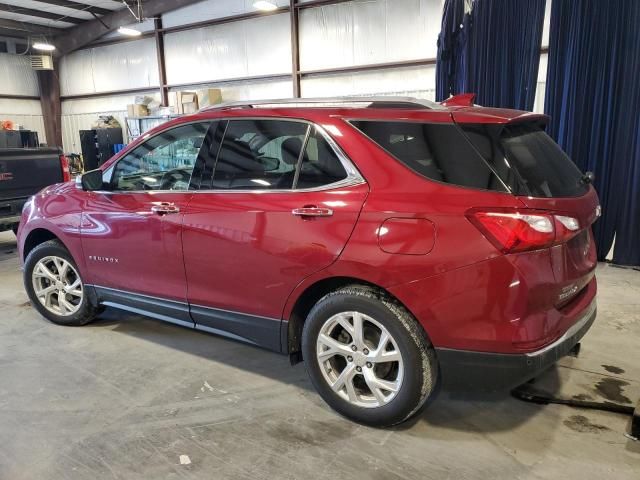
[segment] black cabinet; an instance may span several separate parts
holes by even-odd
[[[0,148],[20,148],[24,145],[22,145],[21,135],[19,131],[11,130],[0,130]]]
[[[40,146],[39,143],[38,133],[36,131],[24,130],[19,131],[21,139],[22,146],[26,148],[37,148]]]
[[[80,141],[85,171],[93,170],[113,156],[114,152],[114,145],[123,144],[122,128],[105,128],[103,129],[80,130]]]
[[[39,147],[38,136],[37,132],[28,130],[0,130],[0,148],[34,148]]]

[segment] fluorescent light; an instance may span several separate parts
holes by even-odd
[[[121,34],[128,36],[140,36],[141,32],[138,30],[131,28],[124,27],[120,26],[117,31]]]
[[[56,49],[57,48],[53,45],[48,43],[41,42],[37,42],[32,45],[34,49],[46,51],[52,51]]]
[[[277,9],[278,7],[277,5],[270,1],[262,0],[258,0],[253,3],[253,7],[258,10],[265,11],[273,11]]]

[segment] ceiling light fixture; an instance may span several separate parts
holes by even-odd
[[[263,11],[273,11],[278,9],[277,5],[270,1],[262,0],[258,0],[253,3],[253,7],[258,10]]]
[[[52,51],[56,49],[57,48],[53,45],[45,42],[36,42],[32,44],[32,47],[37,50],[46,51]]]
[[[121,26],[117,29],[118,33],[122,34],[122,35],[134,37],[135,36],[139,36],[143,33],[138,30],[131,28]]]

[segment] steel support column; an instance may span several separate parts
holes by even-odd
[[[154,23],[156,47],[158,68],[160,88],[161,100],[162,106],[167,107],[169,104],[168,91],[166,73],[165,51],[164,46],[164,35],[162,23],[162,18],[155,18]]]
[[[60,87],[58,74],[59,62],[54,57],[54,70],[41,70],[37,72],[40,93],[40,97],[47,144],[54,147],[56,146],[62,148],[61,109]]]
[[[295,0],[290,0],[289,10],[290,12],[291,39],[292,71],[293,97],[296,98],[300,98],[301,94],[301,77],[299,71],[299,23],[297,1]]]

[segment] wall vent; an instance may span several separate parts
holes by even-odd
[[[31,58],[31,65],[32,69],[37,70],[53,70],[53,58],[49,55],[31,55],[30,60]]]

